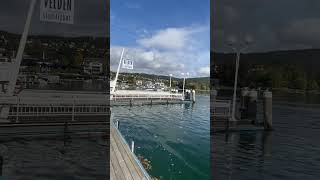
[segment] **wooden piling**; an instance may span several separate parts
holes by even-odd
[[[117,120],[116,123],[116,128],[119,129],[120,122]]]
[[[269,91],[265,91],[263,95],[264,101],[264,126],[265,130],[272,130],[272,92]]]
[[[257,114],[257,101],[258,95],[256,90],[251,90],[249,93],[249,97],[248,114],[249,117],[248,118],[253,121],[254,124],[258,123],[257,122],[257,118],[256,120]]]
[[[196,100],[195,93],[196,93],[195,90],[192,90],[192,101],[194,104]]]
[[[248,113],[249,97],[249,91],[247,87],[246,87],[242,89],[241,92],[241,119],[247,119],[248,117]]]
[[[133,154],[134,152],[134,141],[132,141],[131,146],[131,150]]]

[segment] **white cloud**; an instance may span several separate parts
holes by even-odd
[[[189,43],[192,43],[192,39],[191,35],[197,31],[196,29],[180,28],[166,28],[168,29],[160,30],[155,33],[150,37],[139,39],[137,40],[138,44],[142,45],[143,47],[152,48],[156,48],[172,50],[176,50],[186,48]]]
[[[208,66],[204,67],[199,68],[198,73],[201,77],[202,76],[206,77],[210,76],[210,67]]]
[[[116,70],[119,60],[122,48],[126,48],[125,57],[134,60],[134,70],[128,70],[131,72],[140,72],[153,74],[166,75],[172,74],[177,77],[181,77],[181,73],[189,72],[191,77],[204,76],[210,73],[198,72],[199,67],[210,65],[210,55],[208,42],[203,42],[204,40],[209,42],[209,26],[204,28],[200,26],[196,28],[189,27],[177,28],[168,28],[157,31],[147,38],[146,36],[138,38],[137,45],[128,47],[111,45],[111,70]],[[120,71],[127,71],[123,69]]]
[[[134,70],[127,70],[123,69],[120,71],[141,72],[155,74],[167,75],[171,73],[177,75],[181,74],[184,70],[185,65],[179,61],[178,62],[179,57],[175,54],[169,53],[167,52],[149,51],[142,48],[135,48],[116,46],[112,46],[110,55],[111,63],[111,70],[115,71],[118,65],[120,56],[121,54],[122,48],[125,48],[125,54],[124,59],[129,58],[134,61]]]

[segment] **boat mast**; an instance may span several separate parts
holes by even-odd
[[[124,49],[125,50],[123,47],[119,62],[118,68],[116,74],[114,85],[112,88],[112,93],[116,92],[115,91],[116,86],[118,78],[119,73],[121,66],[122,61],[124,53]]]
[[[36,2],[36,0],[31,0],[27,17],[24,29],[20,42],[16,58],[15,59],[14,66],[12,67],[12,71],[10,80],[8,88],[8,95],[13,95],[17,79],[19,71],[19,68],[22,60],[26,42],[28,34],[30,27],[32,16]]]

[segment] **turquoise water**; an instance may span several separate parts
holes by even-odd
[[[112,108],[112,112],[114,116],[114,120],[120,120],[120,131],[130,145],[133,139],[135,142],[135,154],[140,155],[151,161],[152,169],[148,171],[151,176],[163,179],[192,180],[199,179],[203,180],[210,179],[210,127],[209,96],[197,96],[197,101],[194,105],[190,104],[159,105],[137,106],[130,107],[126,106]]]

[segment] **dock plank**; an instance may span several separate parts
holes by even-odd
[[[112,179],[111,177],[111,180],[115,180],[119,179],[120,180],[125,179],[124,174],[122,171],[122,168],[120,167],[118,159],[116,158],[115,153],[113,149],[113,147],[111,144],[110,149],[110,163],[113,167],[114,168],[110,171],[112,171],[113,169],[115,176],[116,179]]]
[[[137,164],[133,156],[132,157],[132,153],[126,144],[123,143],[121,138],[118,138],[116,142],[120,150],[122,155],[123,155],[125,161],[128,162],[128,167],[131,172],[132,172],[132,177],[133,175],[134,179],[139,179],[144,178],[144,175],[140,168]],[[115,131],[116,130],[114,128],[113,131]],[[117,132],[113,133],[115,134]]]
[[[128,168],[127,163],[122,156],[122,154],[121,154],[119,149],[115,143],[115,141],[112,135],[110,139],[111,146],[112,146],[114,150],[114,154],[111,156],[115,155],[115,157],[116,157],[121,169],[126,180],[133,180],[133,178]]]
[[[110,126],[110,146],[111,144],[110,153],[110,160],[111,158],[110,166],[112,166],[113,167],[109,169],[114,172],[109,173],[112,174],[111,177],[112,180],[119,180],[117,179],[126,180],[146,180],[148,179],[145,175],[143,171],[138,164],[135,159],[134,155],[130,150],[128,146],[124,141],[124,140],[120,135],[118,131],[116,130],[114,126]]]

